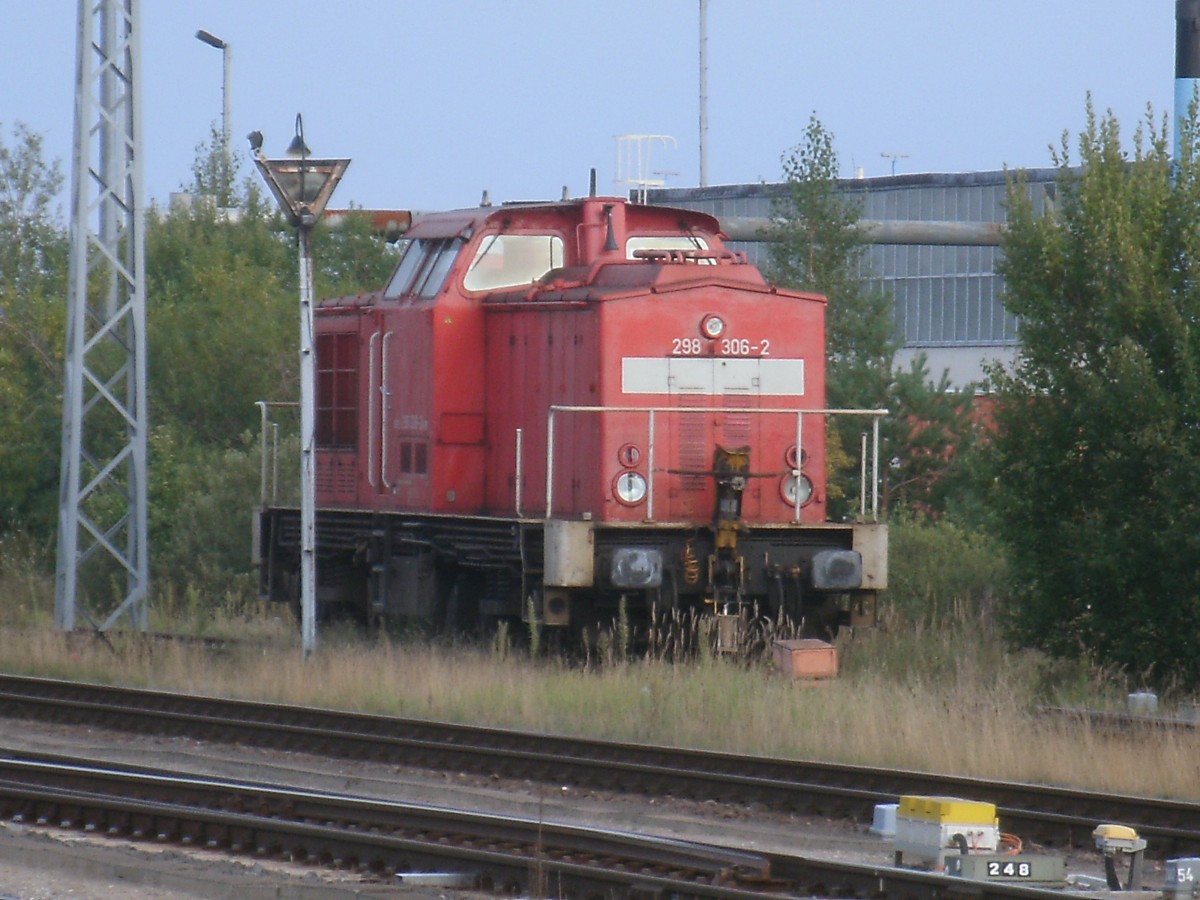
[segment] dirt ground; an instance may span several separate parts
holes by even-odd
[[[444,775],[377,764],[340,761],[298,754],[170,738],[133,737],[116,732],[0,720],[0,750],[74,754],[106,761],[420,803],[470,808],[532,819],[613,828],[684,839],[853,862],[888,865],[893,857],[890,843],[852,823],[733,808],[714,803],[635,798],[462,775]],[[0,900],[176,900],[180,898],[278,898],[282,900],[338,900],[355,897],[392,896],[452,898],[471,896],[448,885],[402,886],[364,882],[359,877],[282,864],[239,860],[211,851],[145,846],[99,837],[0,823]],[[1103,878],[1101,858],[1085,852],[1068,858],[1068,871],[1089,878]],[[1145,881],[1161,882],[1161,865],[1147,860]]]

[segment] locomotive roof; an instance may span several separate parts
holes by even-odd
[[[494,222],[505,222],[507,227],[538,227],[554,222],[581,220],[588,206],[625,206],[627,215],[636,217],[639,228],[658,231],[693,231],[720,236],[720,224],[714,216],[698,211],[671,207],[634,204],[622,197],[587,197],[557,201],[527,201],[443,211],[414,214],[412,227],[406,232],[406,237],[449,237],[475,232]]]
[[[318,304],[325,309],[366,307],[387,299],[420,305],[433,304],[449,278],[468,294],[493,306],[530,302],[590,302],[638,295],[648,291],[662,293],[704,286],[785,294],[800,299],[825,299],[770,286],[756,267],[747,264],[744,255],[728,250],[717,218],[694,210],[631,203],[622,197],[588,197],[580,199],[485,206],[415,215],[406,236],[412,243],[383,289],[364,295],[325,299]],[[527,252],[542,237],[549,241],[541,251]]]

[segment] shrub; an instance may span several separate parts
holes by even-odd
[[[188,445],[167,429],[151,435],[154,483],[151,494],[152,582],[179,592],[197,591],[208,597],[246,594],[251,586],[250,544],[252,510],[259,497],[260,459],[257,446],[247,437],[240,448],[226,449]]]
[[[998,545],[984,533],[966,530],[950,520],[927,521],[902,515],[892,518],[890,533],[889,590],[884,595],[885,610],[907,621],[924,622],[947,618],[960,605],[968,612],[987,613],[995,590],[1002,585],[1006,570],[1005,560]]]

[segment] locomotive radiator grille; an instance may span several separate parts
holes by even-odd
[[[352,455],[340,454],[322,454],[317,456],[316,473],[316,489],[319,493],[338,496],[347,494],[353,496],[356,485],[356,460]]]
[[[678,470],[702,472],[708,470],[709,458],[709,430],[708,417],[700,414],[687,414],[678,416],[679,460]],[[704,409],[707,405],[707,397],[697,389],[683,388],[677,396],[680,409]],[[707,479],[703,476],[684,475],[680,479],[680,490],[691,492],[703,492],[707,486]]]
[[[747,411],[752,407],[752,399],[748,389],[730,388],[723,395],[722,400],[726,411],[721,418],[725,444],[729,446],[740,446],[752,444],[751,431],[751,413]]]

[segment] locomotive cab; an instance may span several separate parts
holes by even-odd
[[[325,301],[316,309],[318,602],[372,619],[417,619],[456,628],[503,617],[574,629],[611,621],[623,607],[637,621],[651,611],[692,607],[727,616],[784,612],[814,632],[873,620],[874,593],[886,586],[886,527],[877,523],[835,524],[825,521],[824,297],[776,289],[742,258],[726,249],[716,220],[699,212],[633,205],[619,198],[590,197],[579,200],[461,210],[416,218],[392,279],[376,294]],[[290,567],[297,561],[295,510],[267,508],[261,520],[263,590],[281,600],[294,590]]]

